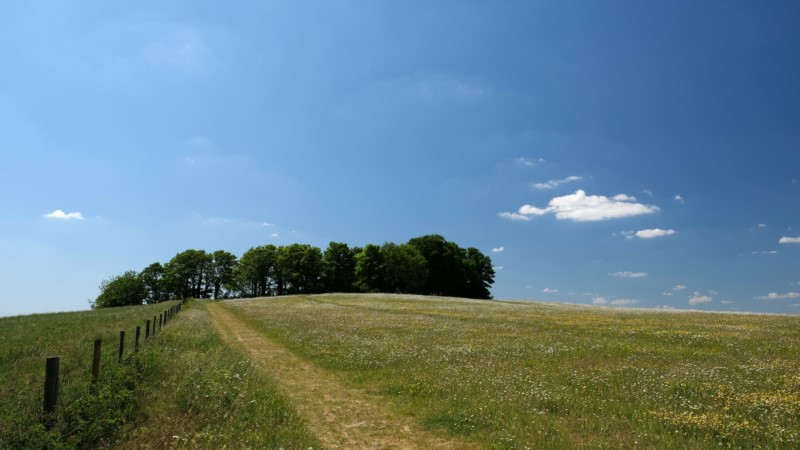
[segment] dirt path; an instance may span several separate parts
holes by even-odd
[[[381,405],[379,399],[360,390],[344,386],[336,376],[297,356],[249,326],[220,304],[208,304],[208,309],[215,327],[224,340],[247,351],[256,365],[270,374],[325,448],[368,449],[460,449],[478,448],[474,445],[456,440],[443,439],[420,429],[409,418],[397,415]]]

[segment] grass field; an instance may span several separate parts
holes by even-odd
[[[469,300],[391,295],[350,295],[338,294],[215,302],[196,301],[186,304],[181,314],[135,355],[130,353],[132,329],[170,304],[0,319],[0,448],[322,448],[325,442],[364,442],[388,432],[387,448],[412,448],[407,442],[426,442],[433,448],[754,448],[800,448],[800,318],[796,316],[724,314],[611,309],[552,304]],[[44,359],[53,353],[62,356],[62,391],[56,425],[48,432],[40,423]],[[98,336],[105,341],[100,385],[92,392],[89,387],[92,340]],[[129,352],[123,364],[116,364],[116,341],[120,328],[128,331]],[[349,440],[324,435],[343,429]],[[228,331],[220,330],[218,318],[227,317]]]
[[[309,448],[317,443],[264,374],[256,372],[246,358],[223,343],[208,322],[208,315],[202,302],[185,305],[181,314],[141,348],[139,354],[133,355],[133,329],[175,303],[171,303],[90,311],[0,318],[0,448],[221,448],[225,446],[240,448]],[[45,356],[61,356],[61,389],[55,425],[49,432],[41,424],[41,417]],[[89,388],[92,346],[95,338],[104,339],[100,381],[94,391]],[[117,364],[118,332],[126,329],[128,353],[123,364]]]
[[[800,448],[800,318],[791,316],[644,311],[545,304],[377,295],[325,295],[230,301],[223,305],[273,340],[321,367],[338,375],[349,385],[366,390],[434,433],[462,437],[485,448]]]

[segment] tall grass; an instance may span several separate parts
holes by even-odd
[[[316,444],[268,379],[254,371],[247,360],[224,345],[216,335],[201,304],[185,305],[181,314],[144,345],[144,330],[140,352],[133,355],[133,329],[175,303],[81,312],[0,318],[0,448],[200,448],[242,447],[261,448],[307,448]],[[61,355],[61,390],[53,427],[48,430],[41,423],[45,356]],[[95,338],[102,338],[103,346],[100,382],[90,388],[92,347]],[[126,357],[123,364],[117,364],[118,332],[126,329]]]
[[[396,410],[412,416],[433,431],[468,437],[486,448],[800,448],[800,317],[782,316],[660,312],[579,307],[545,304],[434,299],[409,296],[370,296],[330,295],[227,302],[228,307],[242,318],[305,357],[341,375],[345,381],[383,396]]]

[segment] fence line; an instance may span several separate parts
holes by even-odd
[[[59,390],[59,376],[60,356],[51,356],[46,358],[42,422],[48,430],[53,426],[55,419],[55,413]],[[101,349],[102,343],[101,339],[95,339],[94,343],[91,374],[92,378],[91,383],[92,388],[99,382],[100,369]],[[182,308],[182,302],[170,307],[159,315],[158,329],[167,324],[168,312],[170,318],[175,318]],[[119,337],[118,364],[123,362],[125,331],[121,329]],[[134,351],[139,352],[141,327],[137,324],[135,331]],[[151,321],[147,318],[145,332],[145,342],[150,339]],[[156,337],[156,321],[154,316],[152,322],[152,337]]]

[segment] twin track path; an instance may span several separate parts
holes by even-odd
[[[224,306],[218,303],[207,303],[208,309],[214,326],[222,338],[232,346],[237,346],[249,354],[254,364],[273,378],[287,398],[325,448],[360,449],[468,449],[477,447],[466,442],[438,437],[420,429],[411,419],[397,414],[380,404],[381,400],[360,390],[345,386],[337,376],[297,356],[279,344],[271,340],[239,319]]]

